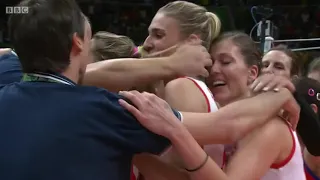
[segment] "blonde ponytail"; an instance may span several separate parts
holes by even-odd
[[[214,13],[208,12],[206,8],[190,2],[184,1],[173,1],[159,9],[158,13],[160,13],[178,20],[180,28],[182,34],[187,37],[192,34],[195,34],[199,36],[203,42],[204,47],[205,47],[209,50],[213,40],[220,34],[221,27],[221,23],[218,17]]]
[[[218,16],[215,14],[211,12],[206,12],[206,16],[207,15],[210,27],[210,31],[209,29],[211,36],[211,42],[216,39],[219,35],[221,30],[221,22]]]

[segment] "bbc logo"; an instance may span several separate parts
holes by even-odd
[[[8,7],[7,5],[6,10],[6,14],[27,14],[28,12],[28,7],[18,6]]]

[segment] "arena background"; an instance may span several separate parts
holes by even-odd
[[[209,10],[217,14],[222,21],[223,27],[223,31],[238,30],[244,31],[249,34],[255,23],[252,17],[252,6],[261,6],[269,8],[273,10],[273,15],[269,18],[274,26],[274,35],[275,39],[289,39],[312,38],[320,38],[320,0],[193,0],[192,2],[203,5]],[[90,19],[92,23],[94,32],[103,30],[126,35],[132,38],[137,45],[141,44],[147,35],[147,28],[157,9],[171,1],[165,0],[78,0],[79,4],[83,11]],[[1,9],[0,16],[0,47],[10,47],[10,40],[8,39],[6,23],[9,15],[7,14],[4,7],[13,6],[20,0],[1,0],[0,5]],[[305,51],[296,51],[302,66],[306,67],[313,58],[320,56],[320,50],[309,50]],[[293,42],[285,43],[291,48],[320,47],[320,40],[316,41],[300,42]],[[253,30],[253,39],[258,40],[255,36],[257,30]],[[260,21],[259,14],[255,14],[257,21]]]

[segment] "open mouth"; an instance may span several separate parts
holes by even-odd
[[[214,82],[213,83],[213,87],[220,87],[225,85],[227,84],[223,81],[216,81]]]

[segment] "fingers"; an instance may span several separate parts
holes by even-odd
[[[160,56],[169,56],[173,54],[176,50],[178,47],[178,45],[176,45],[169,47],[169,48],[164,50],[160,52],[159,53]]]
[[[209,75],[209,74],[208,70],[204,68],[201,73],[201,76],[204,77],[208,77]]]
[[[140,109],[147,105],[151,105],[153,103],[151,102],[156,102],[156,98],[160,99],[155,95],[150,93],[145,92],[141,93],[135,90],[133,91],[121,91],[120,90],[119,95],[123,96],[129,100],[139,109]]]
[[[178,45],[173,45],[175,46],[172,46],[162,51],[153,53],[151,54],[146,55],[145,57],[151,58],[154,57],[160,57],[169,56],[173,54],[176,50],[178,47]]]
[[[135,119],[139,119],[137,120],[141,119],[142,115],[140,111],[138,109],[131,105],[129,103],[122,99],[118,99],[120,100],[118,101],[121,106],[126,109],[132,114],[137,118]]]
[[[285,86],[291,93],[295,92],[296,89],[295,88],[294,84],[292,82],[288,82]]]
[[[144,102],[150,106],[154,106],[153,105],[161,103],[163,100],[154,94],[152,93],[144,92],[140,95],[143,96]]]
[[[206,67],[211,67],[213,64],[213,62],[209,53],[206,51],[206,53],[204,57],[205,68]]]
[[[188,42],[187,43],[191,45],[201,45],[202,44],[202,40],[198,38],[196,39],[194,39]]]
[[[269,87],[267,87],[267,84],[269,84],[271,80],[271,78],[265,78],[261,79],[257,79],[254,83],[254,86],[252,86],[252,91],[254,92],[258,92],[263,91],[261,90],[268,91],[269,89]]]
[[[295,92],[295,87],[293,83],[289,80],[285,78],[278,78],[280,79],[275,79],[270,81],[269,84],[266,85],[267,88],[268,86],[268,90],[271,90],[278,91],[282,88],[284,88],[288,89],[291,93]]]
[[[268,83],[267,82],[263,88],[262,86],[262,90],[264,91],[268,91],[272,90],[276,92],[277,92],[284,86],[276,79],[272,80],[271,78]]]
[[[258,92],[263,91],[261,90],[268,91],[269,89],[269,87],[267,86],[273,78],[273,75],[269,74],[264,74],[266,75],[262,75],[259,77],[251,84],[250,89],[254,92]]]
[[[280,76],[279,76],[268,74],[264,75],[263,75],[258,78],[252,83],[250,87],[253,92],[268,91],[274,91],[278,92],[281,88],[287,88],[290,92],[294,92],[295,91],[295,87],[293,83],[288,79],[284,77]]]
[[[149,105],[147,106],[150,107],[160,110],[158,109],[162,109],[162,111],[170,112],[170,114],[173,114],[172,109],[168,103],[164,100],[160,98],[154,94],[146,92],[143,92],[142,95],[145,99],[145,103]]]
[[[206,48],[202,46],[202,49],[201,49],[204,53],[204,57],[203,59],[204,67],[206,67],[202,70],[201,75],[204,77],[208,77],[209,75],[209,73],[207,69],[205,68],[211,67],[213,64],[213,62],[211,58],[211,55],[208,53]]]
[[[126,98],[130,101],[137,107],[138,107],[138,108],[142,106],[142,105],[141,98],[140,100],[138,96],[136,96],[140,93],[137,91],[129,91],[131,92],[125,91],[120,91],[119,94],[120,95]]]
[[[157,99],[155,98],[159,98],[155,95],[147,92],[144,92],[140,94],[140,98],[144,105],[144,106],[148,107],[152,107],[156,104],[154,103],[157,103]]]
[[[250,89],[253,91],[255,87],[259,84],[260,81],[257,79],[250,85]]]

